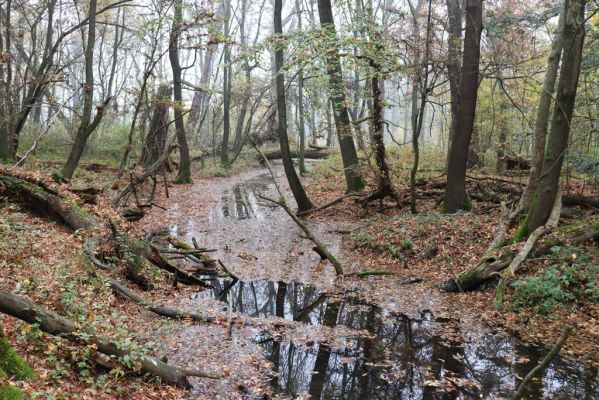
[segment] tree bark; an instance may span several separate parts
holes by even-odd
[[[94,64],[94,52],[96,32],[95,26],[96,22],[96,14],[97,0],[90,0],[89,5],[89,9],[88,38],[85,51],[85,83],[83,88],[84,94],[84,103],[80,125],[68,158],[61,175],[67,180],[71,179],[83,152],[88,138],[93,131],[91,124],[91,115],[93,106],[94,84],[94,76],[93,72]]]
[[[325,61],[329,82],[330,98],[333,108],[333,114],[340,146],[343,163],[346,182],[346,193],[360,191],[365,187],[365,182],[362,176],[352,135],[351,125],[347,107],[345,104],[345,91],[338,48],[331,3],[331,0],[318,0],[318,8],[321,27],[324,29],[325,41],[329,47],[325,53]]]
[[[520,207],[524,210],[528,210],[531,204],[533,195],[535,193],[540,173],[542,169],[545,150],[547,132],[550,115],[550,111],[553,98],[556,80],[562,52],[564,45],[563,37],[564,33],[564,29],[569,0],[564,0],[561,7],[557,30],[555,38],[552,44],[543,83],[536,118],[533,145],[533,154],[529,176],[527,185],[522,195],[520,202]]]
[[[568,4],[563,38],[564,48],[560,77],[556,93],[556,105],[553,112],[553,117],[542,169],[528,215],[521,227],[516,239],[523,239],[537,228],[545,224],[549,216],[559,189],[559,182],[564,156],[568,148],[568,142],[576,95],[585,33],[584,22],[585,0],[571,0]]]
[[[226,41],[224,45],[223,66],[223,134],[221,148],[221,164],[224,166],[228,165],[229,158],[228,154],[229,150],[230,124],[231,92],[232,85],[231,80],[232,72],[230,54],[230,45]],[[223,0],[224,4],[224,27],[225,35],[229,36],[230,32],[231,9],[230,0]]]
[[[465,180],[469,150],[475,116],[478,87],[480,52],[480,41],[482,30],[482,0],[466,0],[466,32],[464,42],[464,50],[462,66],[460,90],[460,102],[458,119],[448,157],[447,184],[444,201],[443,212],[453,213],[459,210],[466,210],[470,208],[466,190]]]
[[[447,68],[450,91],[450,99],[451,121],[448,140],[448,148],[450,148],[456,127],[459,113],[460,89],[460,75],[461,65],[460,61],[462,41],[462,9],[460,4],[460,0],[446,0],[448,16],[448,53]]]
[[[179,39],[182,27],[182,9],[183,5],[182,0],[176,0],[174,4],[174,16],[169,39],[169,44],[168,53],[173,75],[173,85],[174,99],[175,103],[173,107],[174,111],[176,135],[179,146],[180,162],[178,175],[174,182],[178,183],[192,183],[191,170],[191,163],[189,150],[182,113],[183,104],[181,75],[182,71],[179,60]]]
[[[284,56],[285,40],[282,36],[282,0],[275,0],[274,19],[274,33],[278,39],[275,42],[275,63],[276,85],[276,93],[278,124],[277,129],[283,164],[285,172],[288,182],[297,204],[299,212],[304,212],[312,208],[313,206],[302,185],[296,172],[291,158],[287,132],[287,117],[285,87],[284,74],[283,68],[284,64]]]
[[[0,311],[20,319],[30,324],[37,324],[41,331],[54,335],[64,337],[74,342],[94,346],[100,352],[107,355],[120,357],[131,354],[129,350],[124,348],[110,338],[98,335],[88,330],[80,330],[75,322],[46,309],[26,298],[0,289]],[[199,374],[175,366],[171,366],[153,357],[145,355],[134,355],[133,359],[139,362],[143,371],[159,377],[166,383],[185,388],[192,388],[186,376],[192,375],[198,376]]]
[[[140,161],[143,166],[147,169],[155,163],[163,154],[167,150],[165,147],[168,134],[168,130],[169,120],[168,115],[171,102],[172,86],[164,84],[158,87],[155,97],[153,101],[154,105],[154,109],[148,132],[145,138]]]

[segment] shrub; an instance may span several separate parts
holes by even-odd
[[[539,314],[547,314],[557,307],[561,307],[583,298],[595,302],[599,301],[599,291],[597,287],[599,272],[599,267],[590,260],[577,260],[574,252],[571,262],[553,265],[544,270],[540,275],[526,277],[511,284],[514,289],[512,302],[513,308],[517,311],[525,307],[534,307],[535,312]]]

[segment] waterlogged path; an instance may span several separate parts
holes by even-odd
[[[204,246],[217,249],[213,256],[221,259],[241,280],[213,278],[213,289],[180,295],[180,306],[226,316],[235,315],[249,322],[228,330],[226,326],[192,326],[180,330],[169,340],[168,355],[181,364],[195,366],[199,358],[206,365],[221,367],[224,378],[218,381],[197,380],[192,398],[204,398],[210,394],[216,398],[278,398],[295,397],[319,399],[402,399],[507,398],[521,380],[548,351],[528,345],[509,335],[478,324],[476,315],[461,315],[422,285],[401,285],[392,278],[336,278],[331,265],[321,261],[309,242],[298,237],[299,230],[283,211],[261,201],[257,194],[275,196],[272,179],[264,169],[233,177],[198,182],[189,188],[173,189],[169,211],[151,219],[155,228],[160,228],[163,235],[173,235],[190,240],[193,236]],[[596,369],[589,369],[557,359],[529,387],[527,399],[599,399]],[[345,244],[348,234],[360,224],[313,220],[308,222],[350,271],[360,271],[359,260],[353,260]],[[289,321],[284,328],[258,324],[254,321],[271,321],[277,318]],[[281,169],[277,169],[279,182],[284,182]]]

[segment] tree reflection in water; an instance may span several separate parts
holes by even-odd
[[[257,195],[266,191],[272,182],[272,177],[268,174],[264,174],[234,185],[230,190],[226,190],[223,194],[221,200],[221,213],[220,217],[225,218],[231,218],[241,220],[255,218],[261,219],[263,214],[258,205],[262,205]]]
[[[287,283],[264,280],[252,282],[234,282],[219,280],[212,290],[198,293],[197,297],[215,297],[227,303],[231,295],[233,311],[256,317],[276,316],[313,325],[339,326],[368,331],[370,335],[347,338],[348,345],[341,349],[331,348],[328,344],[266,341],[264,345],[268,356],[273,363],[276,374],[272,382],[278,389],[291,395],[308,394],[315,399],[404,399],[505,398],[541,358],[547,350],[529,346],[508,335],[496,333],[480,337],[470,337],[466,327],[453,323],[436,322],[431,312],[425,312],[417,319],[393,313],[349,295],[342,298],[328,295],[302,283]],[[526,398],[577,399],[599,398],[596,369],[586,369],[557,359],[543,373],[542,379],[532,381]]]

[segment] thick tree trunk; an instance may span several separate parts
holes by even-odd
[[[275,63],[276,85],[276,93],[278,124],[277,128],[282,157],[283,165],[288,182],[297,204],[299,212],[304,212],[312,208],[313,206],[307,195],[295,170],[291,157],[287,132],[287,117],[285,87],[283,65],[284,67],[284,57],[283,50],[285,46],[282,36],[282,20],[281,16],[282,10],[282,0],[275,0],[274,19],[274,32],[277,37],[275,44]]]
[[[342,73],[340,60],[338,51],[337,40],[331,3],[331,0],[318,0],[318,8],[321,26],[324,30],[326,36],[325,41],[329,47],[326,51],[325,56],[325,62],[328,76],[329,76],[330,99],[333,107],[333,113],[343,161],[346,184],[346,192],[351,192],[360,191],[365,187],[365,182],[362,176],[352,135],[351,125],[347,108],[345,104],[345,90]]]
[[[230,64],[231,60],[231,52],[229,43],[224,43],[223,68],[223,133],[221,147],[221,164],[224,166],[228,165],[229,159],[229,154],[230,120],[231,96],[231,92],[232,84],[231,80],[232,76],[232,68]],[[227,36],[230,34],[231,10],[230,0],[223,0],[224,4],[224,31]]]
[[[174,16],[169,41],[169,58],[173,74],[173,89],[175,102],[174,107],[175,127],[179,146],[180,162],[178,175],[174,182],[178,183],[192,183],[191,172],[191,162],[182,113],[183,104],[181,75],[182,71],[179,60],[178,43],[182,25],[182,0],[176,0],[174,6]]]
[[[151,122],[142,148],[142,152],[140,162],[147,169],[155,163],[164,153],[168,132],[169,120],[168,115],[171,102],[172,89],[169,85],[163,84],[158,87],[153,103],[154,110]]]
[[[22,198],[24,204],[28,205],[37,212],[47,214],[65,223],[73,230],[88,229],[97,226],[97,221],[86,212],[77,204],[77,200],[73,198],[63,198],[55,191],[39,183],[5,173],[0,173],[0,188],[10,196],[18,196]]]
[[[528,215],[517,235],[517,239],[523,239],[537,228],[545,224],[549,216],[559,189],[559,182],[564,156],[568,148],[568,142],[578,83],[584,38],[585,34],[584,19],[585,0],[571,0],[568,4],[564,32],[563,43],[568,45],[564,47],[564,51],[559,81],[556,93],[556,102],[558,106],[554,107],[553,117],[542,169]]]
[[[450,148],[456,127],[459,113],[460,85],[460,75],[461,65],[460,61],[462,41],[462,9],[460,4],[460,0],[446,0],[448,16],[448,53],[447,68],[450,91],[450,100],[451,120],[448,141],[448,148]]]
[[[447,185],[445,194],[443,211],[449,213],[469,209],[469,203],[466,191],[465,178],[470,144],[474,122],[477,98],[480,54],[480,41],[482,30],[482,0],[466,0],[466,31],[464,43],[464,50],[460,88],[460,102],[458,119],[448,156]]]

